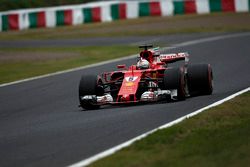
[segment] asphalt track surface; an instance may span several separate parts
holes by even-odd
[[[106,106],[99,110],[89,111],[83,111],[78,108],[78,83],[80,78],[83,73],[96,73],[113,70],[119,62],[103,65],[82,70],[49,77],[3,87],[0,88],[0,167],[27,166],[53,166],[53,167],[70,165],[128,140],[150,130],[210,104],[245,88],[249,87],[250,83],[250,55],[250,35],[237,37],[201,43],[168,50],[168,52],[175,52],[188,51],[190,54],[190,63],[209,63],[213,66],[215,87],[213,95],[207,96],[201,96],[187,99],[186,101],[171,103],[162,103],[133,106]],[[134,63],[135,59],[132,59],[121,62],[128,64]]]

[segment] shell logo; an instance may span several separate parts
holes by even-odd
[[[129,86],[133,86],[135,84],[132,82],[128,82],[124,85]]]

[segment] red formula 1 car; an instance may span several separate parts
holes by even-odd
[[[123,104],[143,102],[152,102],[164,100],[183,100],[187,97],[199,95],[205,95],[212,94],[213,88],[213,78],[212,69],[209,64],[200,64],[190,65],[188,64],[189,56],[187,53],[160,54],[159,47],[151,49],[153,45],[144,45],[139,48],[143,48],[138,57],[138,61],[136,65],[132,65],[128,68],[124,65],[118,65],[117,67],[119,70],[111,72],[106,72],[99,75],[83,75],[80,81],[79,88],[79,96],[80,106],[85,109],[96,109],[105,104]],[[184,60],[184,65],[177,67],[168,67],[169,64],[180,60]]]

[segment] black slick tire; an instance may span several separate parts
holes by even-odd
[[[166,69],[164,73],[164,89],[169,90],[177,89],[177,100],[185,100],[186,96],[185,87],[185,75],[183,69],[184,68],[168,68],[170,69]]]
[[[187,79],[189,92],[191,96],[204,95],[208,95],[212,94],[213,90],[213,74],[212,69],[210,64],[194,64],[196,65],[192,65],[188,66],[187,71]]]
[[[97,109],[101,106],[93,104],[90,102],[85,102],[81,100],[81,96],[82,97],[86,95],[99,95],[99,96],[103,94],[103,90],[101,90],[101,80],[95,75],[83,75],[81,78],[79,85],[79,96],[80,106],[84,109],[90,110]]]

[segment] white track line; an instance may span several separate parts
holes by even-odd
[[[134,138],[128,141],[114,147],[95,155],[91,157],[76,163],[69,166],[70,167],[81,167],[86,166],[96,161],[115,153],[116,152],[124,148],[129,146],[135,142],[142,139],[155,132],[161,129],[164,129],[172,126],[198,114],[206,110],[219,105],[236,97],[246,92],[250,91],[250,87],[249,87],[245,89],[229,96],[208,106],[205,107],[186,115],[179,118],[173,121],[156,128],[152,130]]]
[[[129,59],[134,58],[137,56],[135,55],[131,55],[131,56],[105,61],[98,63],[80,67],[62,71],[57,72],[39,76],[29,78],[12,82],[3,84],[0,84],[0,88],[3,87],[12,85],[25,82],[43,78],[49,77],[62,74],[76,71],[81,70],[88,68],[94,67],[111,63]],[[174,45],[173,47],[175,48],[187,46],[193,45],[201,43],[209,42],[218,40],[231,38],[238,37],[246,36],[250,35],[250,33],[248,32],[246,33],[239,33],[233,34],[223,35],[212,37],[205,38],[194,40],[188,41]],[[165,51],[170,49],[168,48],[170,47],[165,47],[161,49]]]

